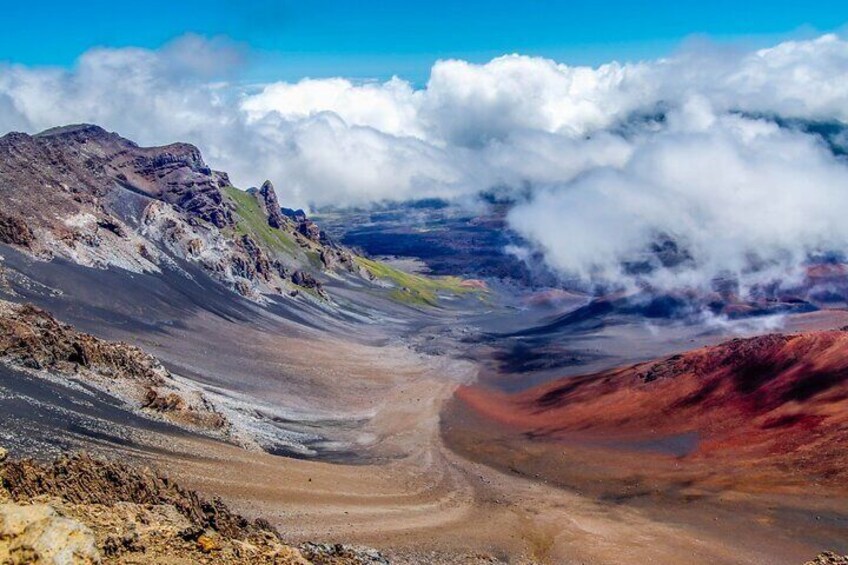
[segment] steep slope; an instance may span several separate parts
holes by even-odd
[[[131,345],[99,339],[59,322],[47,312],[28,304],[20,305],[0,300],[0,364],[44,378],[59,378],[69,383],[76,382],[119,398],[123,403],[149,417],[165,420],[179,426],[221,437],[228,437],[232,425],[215,408],[198,387],[177,380],[156,358]]]
[[[209,274],[244,295],[258,299],[262,293],[292,294],[302,287],[320,294],[322,273],[330,271],[358,272],[348,251],[302,227],[307,220],[296,221],[282,215],[273,186],[267,181],[261,189],[244,192],[232,187],[226,174],[209,169],[197,148],[182,142],[162,147],[145,148],[91,124],[52,129],[34,136],[11,132],[0,139],[0,241],[42,258],[62,257],[85,266],[103,267],[114,266],[137,272],[180,269],[175,260],[195,263]]]
[[[657,451],[674,452],[688,460],[728,459],[765,461],[842,485],[848,480],[848,335],[848,331],[826,331],[789,335],[773,334],[747,339],[740,339],[651,362],[600,373],[558,380],[511,396],[474,387],[464,387],[458,394],[466,403],[488,417],[518,429],[535,438],[587,442],[639,450],[653,444]]]

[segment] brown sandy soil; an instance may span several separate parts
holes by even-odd
[[[637,510],[644,518],[679,527],[678,542],[693,536],[709,541],[709,548],[734,548],[736,562],[800,562],[812,552],[828,547],[848,551],[848,481],[845,474],[848,433],[848,376],[848,331],[824,331],[790,335],[774,335],[736,340],[651,362],[589,375],[565,378],[515,394],[506,394],[475,385],[462,387],[443,418],[445,442],[458,453],[516,476],[527,477],[579,493],[603,507]],[[833,327],[830,313],[792,321],[798,327]],[[686,561],[701,561],[692,555]]]
[[[593,453],[575,454],[586,472],[575,481],[552,479],[551,470],[562,468],[540,444],[495,434],[490,423],[471,422],[455,402],[443,422],[439,413],[457,385],[468,378],[469,366],[417,355],[402,347],[379,347],[332,340],[244,333],[234,337],[234,349],[245,348],[233,361],[265,369],[275,362],[285,366],[285,375],[303,370],[303,389],[316,407],[321,405],[321,387],[335,387],[326,391],[326,405],[342,414],[372,414],[368,423],[355,431],[372,457],[352,465],[283,458],[210,440],[184,436],[157,442],[157,449],[123,452],[167,471],[191,488],[221,496],[240,513],[268,518],[293,542],[316,540],[366,544],[378,548],[398,563],[468,563],[491,558],[511,562],[580,563],[656,562],[663,563],[799,563],[826,548],[834,536],[825,532],[818,537],[784,529],[792,515],[779,500],[743,499],[692,509],[680,504],[626,504],[602,490],[588,488],[600,476],[616,488],[629,486],[627,473]],[[284,399],[285,390],[302,382],[282,380],[270,397]],[[640,465],[641,458],[635,455],[628,465]],[[821,508],[830,525],[827,504]],[[443,443],[441,426],[449,442]]]
[[[294,542],[318,539],[372,545],[400,563],[465,563],[473,556],[486,555],[510,562],[575,563],[618,563],[625,557],[637,563],[797,563],[817,553],[823,546],[814,542],[801,543],[771,522],[768,511],[761,515],[736,503],[705,515],[702,509],[687,517],[683,512],[653,513],[637,506],[611,503],[590,494],[565,489],[527,473],[507,468],[501,471],[459,456],[443,447],[431,436],[436,445],[422,443],[422,449],[409,457],[381,465],[341,465],[295,460],[246,452],[218,443],[185,445],[181,448],[194,453],[175,460],[172,454],[157,462],[184,482],[203,491],[219,493],[237,509],[248,514],[266,516]],[[496,456],[525,458],[519,444],[503,444],[487,433],[475,437],[466,429],[460,436],[480,447],[493,440]]]
[[[471,362],[417,354],[402,345],[386,341],[384,327],[356,337],[285,325],[259,315],[248,324],[201,313],[170,328],[165,336],[151,333],[141,337],[129,327],[123,337],[161,358],[172,372],[192,379],[213,392],[225,391],[279,410],[292,418],[316,418],[313,428],[359,456],[345,464],[286,458],[190,434],[165,435],[140,429],[131,446],[108,445],[113,456],[149,464],[208,496],[219,496],[238,513],[269,519],[292,542],[308,541],[358,543],[376,547],[398,563],[475,563],[490,558],[508,562],[577,563],[800,563],[824,549],[846,550],[833,542],[841,533],[837,510],[816,493],[801,510],[781,498],[721,493],[719,500],[705,488],[678,491],[703,504],[686,505],[668,497],[624,496],[643,489],[626,471],[649,460],[636,454],[624,464],[597,451],[574,452],[567,467],[556,458],[560,452],[541,442],[503,433],[450,400],[458,386],[473,379],[478,367]],[[675,462],[664,459],[651,469],[672,473]],[[555,473],[574,468],[583,471],[577,478]],[[813,507],[825,527],[816,525]]]

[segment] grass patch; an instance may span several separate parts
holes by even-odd
[[[463,279],[455,276],[437,277],[431,277],[408,273],[392,267],[381,262],[361,257],[354,257],[357,264],[368,271],[373,277],[388,280],[398,287],[392,291],[391,296],[396,301],[412,305],[437,306],[439,293],[448,293],[458,295],[466,294],[477,290],[462,285]]]
[[[224,187],[223,190],[227,197],[235,204],[237,216],[235,230],[237,235],[249,235],[272,250],[294,256],[298,250],[298,246],[291,236],[282,230],[272,228],[269,224],[264,211],[255,197],[248,193],[234,187]]]

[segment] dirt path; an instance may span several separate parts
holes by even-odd
[[[510,562],[577,563],[797,563],[812,550],[767,528],[745,528],[746,537],[733,534],[756,517],[720,514],[721,524],[703,530],[690,520],[661,519],[632,506],[599,501],[595,497],[551,486],[541,480],[473,462],[446,448],[440,432],[440,414],[445,403],[473,367],[441,360],[409,357],[410,351],[383,347],[379,363],[370,363],[369,388],[358,393],[370,395],[376,416],[359,432],[378,448],[371,450],[383,458],[367,464],[346,465],[284,458],[205,440],[183,439],[151,459],[190,486],[220,495],[238,510],[270,519],[293,541],[317,540],[367,544],[384,550],[398,562],[423,563],[471,562],[486,555]],[[321,363],[332,363],[335,374],[343,371],[346,349],[335,348],[333,355],[315,355],[321,349],[312,347],[309,356],[316,375],[321,372]],[[352,354],[354,372],[363,370],[360,362],[374,352]]]
[[[202,314],[175,327],[165,337],[150,335],[138,341],[167,361],[176,373],[241,402],[242,415],[262,411],[262,423],[295,425],[324,434],[344,452],[354,454],[346,464],[287,458],[175,431],[117,410],[91,414],[101,424],[96,435],[82,433],[61,421],[87,405],[76,397],[63,397],[63,410],[52,415],[45,432],[56,442],[56,429],[92,450],[143,461],[167,471],[185,485],[222,498],[239,512],[272,520],[290,541],[327,541],[365,544],[384,550],[396,563],[476,563],[491,557],[505,562],[578,563],[799,563],[828,547],[808,542],[809,517],[776,521],[772,503],[651,507],[607,499],[581,484],[559,489],[526,464],[534,455],[525,444],[512,443],[492,433],[491,427],[468,425],[445,411],[457,386],[477,377],[478,365],[446,355],[421,355],[391,339],[357,343],[341,335],[317,331],[293,331],[283,323],[244,324]],[[38,389],[18,416],[29,426],[43,417],[28,415],[43,397],[56,404],[56,391]],[[21,394],[21,378],[10,374],[5,381]],[[556,460],[553,466],[586,465],[586,460]]]

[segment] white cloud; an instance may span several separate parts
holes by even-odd
[[[251,130],[258,138],[260,147],[269,153],[257,157],[264,162],[266,174],[282,179],[283,199],[287,196],[298,202],[316,202],[325,204],[364,203],[386,200],[431,196],[451,198],[469,186],[466,169],[459,156],[412,137],[395,137],[370,127],[350,126],[335,113],[324,112],[299,120],[289,121],[274,112],[251,124]]]
[[[517,206],[510,214],[511,225],[531,241],[539,245],[554,268],[590,280],[611,281],[627,279],[623,265],[627,262],[648,261],[654,270],[638,277],[660,287],[705,286],[716,276],[733,276],[748,285],[775,278],[790,279],[810,253],[848,247],[848,226],[843,219],[848,200],[848,168],[814,137],[782,129],[770,122],[731,115],[712,115],[701,99],[670,115],[668,129],[634,138],[632,153],[622,166],[592,169],[570,182],[553,185],[537,191],[530,200]],[[679,264],[665,265],[647,250],[661,237],[670,237],[689,253],[689,259]]]
[[[607,126],[620,116],[648,100],[650,94],[643,90],[645,83],[641,79],[648,69],[643,65],[621,65],[613,63],[596,68],[564,66],[547,59],[511,55],[495,59],[484,65],[476,65],[462,61],[440,61],[433,67],[422,106],[422,117],[441,138],[458,145],[481,146],[492,140],[503,140],[516,131],[530,130],[574,136]]]
[[[355,85],[348,80],[340,78],[317,80],[305,79],[293,84],[287,83],[275,83],[265,86],[262,91],[243,100],[241,107],[247,114],[248,121],[252,122],[274,113],[287,120],[297,120],[307,118],[323,112],[332,111],[350,125],[368,126],[392,135],[423,137],[417,114],[417,105],[422,93],[414,91],[409,83],[396,77],[384,83]]]
[[[768,49],[762,49],[746,56],[737,69],[730,64],[721,81],[714,83],[708,94],[717,100],[722,100],[724,108],[737,108],[758,112],[771,112],[788,116],[815,119],[835,119],[848,122],[848,88],[844,79],[848,70],[848,43],[831,33],[811,41],[789,41]]]
[[[848,42],[832,34],[806,41],[793,41],[750,53],[700,46],[661,60],[630,64],[611,63],[597,68],[567,66],[547,59],[508,54],[481,65],[455,60],[436,62],[426,87],[418,89],[398,77],[385,82],[356,83],[343,78],[274,83],[247,89],[230,82],[246,53],[237,44],[188,36],[160,49],[95,49],[83,55],[72,70],[0,66],[0,130],[35,131],[70,122],[94,122],[146,145],[185,141],[197,144],[213,167],[224,169],[243,188],[271,177],[286,205],[365,204],[385,199],[464,196],[493,187],[531,192],[509,218],[558,270],[587,277],[621,277],[621,262],[638,259],[657,236],[673,237],[686,246],[692,259],[673,268],[659,268],[649,276],[655,284],[701,284],[718,273],[732,272],[748,278],[753,254],[773,271],[795,270],[809,250],[845,248],[846,232],[837,216],[846,207],[846,167],[811,136],[782,130],[767,121],[741,117],[732,112],[848,122]],[[654,115],[661,108],[668,119],[633,121],[631,117]]]

